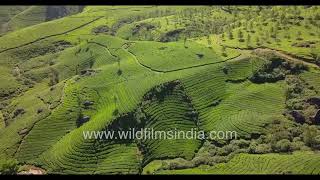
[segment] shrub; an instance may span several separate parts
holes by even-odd
[[[259,144],[255,141],[252,141],[250,144],[248,149],[249,153],[250,153],[254,154],[256,149],[258,145]]]
[[[5,161],[0,168],[0,174],[5,175],[12,175],[17,173],[19,167],[18,166],[18,161],[15,159],[7,159],[9,160],[5,160]]]
[[[211,158],[207,156],[199,156],[195,157],[192,161],[196,167],[197,166],[204,164],[208,164],[209,163],[208,160],[209,159]]]
[[[313,125],[311,126],[305,125],[304,128],[303,135],[302,133],[304,143],[308,146],[312,148],[319,148],[320,144],[320,133],[317,127]]]
[[[223,52],[222,55],[223,57],[227,57],[228,56],[227,53]]]
[[[122,74],[122,70],[120,69],[118,69],[117,74],[119,76],[123,75]]]
[[[49,71],[50,71],[49,78],[49,86],[52,86],[58,83],[59,83],[59,73],[56,69],[52,68],[50,68]]]
[[[194,163],[181,158],[177,158],[177,159],[172,160],[168,162],[168,169],[172,170],[173,169],[183,169],[190,168],[194,166]]]
[[[288,152],[292,151],[291,144],[291,142],[290,141],[286,139],[283,139],[279,141],[274,145],[276,146],[273,146],[273,150],[276,152]]]
[[[238,140],[232,140],[230,143],[237,146],[242,149],[243,148],[248,148],[250,144],[250,141],[242,139]]]
[[[291,143],[291,147],[293,151],[299,150],[303,150],[303,149],[305,146],[304,142],[300,140],[302,139],[298,137],[297,137],[293,139],[295,140]]]
[[[217,149],[216,154],[220,156],[226,156],[232,153],[233,152],[237,151],[239,148],[237,145],[233,144],[228,144],[222,147]]]
[[[261,144],[257,145],[254,151],[254,153],[258,154],[262,154],[269,153],[272,151],[271,146],[268,144]]]
[[[104,34],[109,34],[111,30],[107,25],[101,25],[103,26],[99,26],[92,29],[92,32],[95,34],[103,33]]]

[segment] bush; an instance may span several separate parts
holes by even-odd
[[[305,145],[303,141],[301,141],[301,138],[297,137],[296,136],[291,144],[291,147],[293,151],[299,150],[303,150],[305,147]]]
[[[92,32],[95,34],[103,33],[104,34],[110,34],[111,33],[111,29],[106,25],[101,25],[103,26],[99,26],[92,29]]]
[[[252,141],[250,144],[248,149],[249,153],[254,154],[258,145],[259,144],[255,141]]]
[[[190,168],[194,166],[194,163],[181,158],[177,158],[177,159],[170,160],[168,163],[168,169],[172,170],[175,169],[183,169]]]
[[[241,149],[244,148],[248,148],[250,144],[250,141],[242,139],[238,140],[233,140],[229,143],[237,146]]]
[[[228,56],[227,53],[223,52],[222,55],[223,57],[227,57]]]
[[[49,74],[49,86],[53,86],[58,83],[59,83],[59,73],[56,69],[52,68],[50,68],[49,71],[50,71]]]
[[[217,155],[224,156],[226,156],[233,152],[234,152],[240,148],[236,145],[233,144],[229,144],[224,146],[223,147],[218,149],[217,151]]]
[[[5,175],[13,175],[17,173],[19,167],[18,166],[18,161],[15,159],[9,159],[5,161],[0,168],[0,174]]]
[[[272,152],[271,146],[268,144],[260,144],[258,145],[257,145],[254,151],[254,153],[259,154],[264,154]]]
[[[304,129],[303,131],[303,135],[302,133],[304,143],[308,146],[312,148],[316,148],[319,149],[320,143],[320,133],[317,127],[313,125],[311,126],[306,125],[302,128]]]
[[[276,152],[288,152],[292,151],[291,144],[291,142],[290,141],[286,139],[283,139],[279,141],[274,145],[276,146],[273,146],[273,150]]]

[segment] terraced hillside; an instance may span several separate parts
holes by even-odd
[[[33,173],[35,169],[47,174],[290,174],[319,174],[320,125],[319,70],[319,7],[313,6],[282,7],[184,6],[51,6],[0,7],[0,25],[4,28],[0,40],[0,174]],[[166,138],[162,139],[142,138],[106,138],[92,132],[132,132],[133,129],[150,129],[161,132],[175,130],[186,132],[191,130],[203,133],[201,138]],[[221,133],[232,133],[237,136],[220,137]],[[287,37],[288,32],[297,36]]]
[[[164,171],[158,172],[164,174],[168,173],[179,174],[319,174],[319,169],[314,167],[318,166],[319,155],[318,154],[302,152],[298,152],[292,155],[266,154],[268,155],[254,155],[240,154],[232,159],[230,162],[224,164],[220,164],[214,167],[202,166],[192,169],[179,170],[169,171]]]
[[[14,31],[25,27],[34,25],[55,19],[74,14],[81,12],[82,8],[81,6],[14,6],[12,7],[3,7],[0,11],[2,16],[1,25],[1,29],[0,33],[4,33],[10,31]]]

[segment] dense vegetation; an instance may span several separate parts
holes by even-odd
[[[55,174],[166,174],[174,173],[198,174],[319,174],[320,126],[320,20],[320,8],[316,6],[268,6],[240,6],[180,6],[89,6],[85,7],[71,6],[48,7],[44,6],[0,7],[0,33],[0,152],[0,174],[27,173],[40,168],[42,173]],[[126,130],[132,128],[153,128],[157,130],[177,129],[182,130],[203,130],[207,138],[210,131],[237,131],[237,138],[213,139],[136,140],[83,139],[83,131]]]

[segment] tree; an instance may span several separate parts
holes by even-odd
[[[263,154],[270,153],[272,150],[270,145],[268,144],[260,144],[256,145],[256,146],[254,150],[254,153],[259,154]]]
[[[249,33],[247,36],[247,42],[246,40],[247,46],[248,48],[250,45],[251,37]]]
[[[95,62],[94,58],[93,57],[91,53],[91,56],[89,60],[89,67],[92,68]],[[92,52],[91,50],[90,52]]]
[[[286,20],[286,16],[285,13],[281,13],[280,18],[281,25],[282,24],[287,24]]]
[[[253,21],[249,21],[249,30],[250,32],[254,32],[253,29]]]
[[[221,49],[222,55],[222,56],[227,57],[228,56],[226,52],[226,47],[224,46],[223,45]]]
[[[273,34],[274,33],[274,29],[273,25],[270,29],[271,34]]]
[[[52,86],[58,83],[59,83],[59,75],[58,71],[51,67],[50,66],[49,72],[50,70],[49,77],[49,86]]]
[[[301,38],[302,35],[301,31],[298,31],[297,36],[297,40],[302,40],[302,36]]]
[[[113,99],[114,101],[115,106],[116,108],[118,103],[118,99],[117,95],[114,95]]]
[[[243,38],[243,34],[241,30],[239,30],[238,33],[238,38],[241,39]]]
[[[233,34],[231,30],[229,30],[228,33],[228,37],[231,41],[233,38]]]
[[[187,37],[185,37],[184,40],[184,47],[187,48],[186,44],[187,40]]]
[[[210,36],[208,34],[207,39],[208,45],[211,46],[212,44],[212,42]]]
[[[256,37],[256,45],[259,46],[261,45],[260,40],[260,38],[258,37]]]
[[[303,140],[306,145],[312,148],[314,148],[320,145],[320,142],[319,142],[317,137],[319,137],[320,133],[317,127],[313,125],[309,126],[306,125],[304,128],[303,136]]]
[[[312,47],[311,49],[311,53],[310,53],[314,60],[315,60],[316,64],[320,65],[320,49],[319,51],[316,47]]]
[[[271,32],[271,37],[275,39],[277,37],[277,33],[276,28],[275,29],[272,25],[270,32]]]
[[[122,75],[121,65],[119,56],[117,56],[118,62],[118,69],[117,73],[119,76]]]
[[[287,139],[283,139],[279,141],[275,144],[274,150],[277,152],[290,152],[291,150],[291,142]]]
[[[243,33],[239,28],[238,34],[237,35],[240,42],[243,42],[244,41],[243,37]]]

